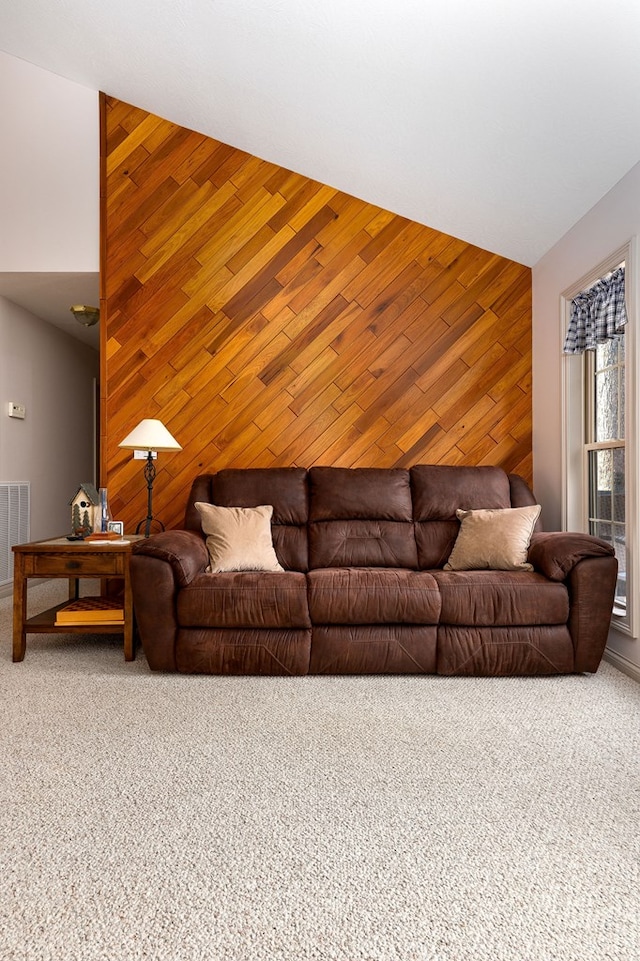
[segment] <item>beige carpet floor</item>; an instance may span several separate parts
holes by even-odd
[[[449,679],[433,677],[219,678],[151,674],[142,653],[127,665],[119,636],[29,636],[25,662],[10,662],[10,600],[0,600],[0,958],[4,961],[427,961],[639,961],[640,951],[640,686],[605,663],[596,676],[501,679]],[[46,606],[61,586],[44,584],[29,591],[32,609]]]

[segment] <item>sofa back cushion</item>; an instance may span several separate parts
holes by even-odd
[[[192,484],[186,507],[183,526],[185,530],[202,531],[200,514],[195,506],[196,502],[212,503],[212,480],[214,475],[209,473],[196,476]]]
[[[254,469],[226,469],[210,475],[201,475],[194,481],[185,517],[186,529],[201,530],[200,516],[194,505],[196,500],[203,501],[226,507],[253,507],[270,504],[273,508],[272,523],[273,545],[279,562],[285,569],[306,572],[308,568],[308,541],[307,532],[308,510],[307,473],[303,468],[258,468]]]
[[[394,567],[425,570],[443,568],[453,549],[460,526],[455,510],[520,507],[537,503],[526,481],[497,467],[419,465],[407,470],[396,468],[360,468],[314,467],[307,471],[302,468],[227,469],[198,476],[193,483],[185,515],[185,529],[201,531],[200,517],[194,505],[196,501],[237,507],[273,506],[272,531],[277,558],[284,569],[300,571],[331,567]],[[536,531],[542,528],[538,520]]]
[[[413,517],[409,471],[401,469],[314,467],[309,470],[309,565],[311,569],[334,567],[390,567],[415,569],[417,565],[417,554],[413,529]]]
[[[511,506],[514,508],[530,506],[534,506],[537,502],[535,497],[531,489],[527,483],[520,475],[514,474],[509,474],[508,477],[510,486],[511,498]],[[534,527],[534,532],[543,532],[543,527],[540,515]]]
[[[471,466],[417,465],[410,470],[418,561],[420,569],[436,569],[444,566],[454,546],[460,525],[456,515],[456,509],[481,509],[488,508],[503,509],[511,507],[511,489],[508,475],[500,467],[484,466]]]

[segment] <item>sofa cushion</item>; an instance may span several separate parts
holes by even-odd
[[[255,468],[251,469],[224,469],[213,475],[211,486],[213,502],[222,506],[235,506],[252,507],[269,503],[273,508],[273,523],[277,525],[292,525],[297,526],[306,524],[308,519],[308,499],[306,478],[307,472],[302,468]]]
[[[411,522],[412,518],[412,503],[409,471],[403,469],[314,467],[309,470],[310,498],[310,521],[319,521],[346,519],[370,519]]]
[[[382,625],[338,625],[314,626],[310,660],[309,674],[427,674],[436,672],[437,627],[405,624],[386,624]]]
[[[435,465],[418,465],[410,469],[414,517],[415,521],[454,520],[458,509],[505,508],[511,507],[510,479],[502,468],[489,466],[474,467]]]
[[[199,517],[194,505],[195,500],[212,503],[223,506],[253,507],[266,504],[273,506],[272,527],[273,544],[280,564],[288,570],[304,571],[308,569],[307,525],[308,515],[307,471],[302,468],[254,468],[250,469],[225,469],[210,475],[201,475],[194,482],[186,512],[185,527],[200,530]]]
[[[419,569],[436,569],[443,568],[453,549],[459,529],[459,521],[453,520],[451,521],[432,521],[415,524],[415,535]]]
[[[574,668],[574,651],[571,636],[566,625],[548,625],[508,627],[466,627],[453,625],[438,627],[437,673],[443,675],[486,676],[543,675],[572,672]]]
[[[371,520],[342,520],[314,523],[310,525],[309,540],[310,568],[367,567],[386,567],[415,569],[417,565],[417,553],[411,524]]]
[[[552,581],[537,573],[505,571],[433,571],[432,575],[440,590],[441,600],[440,623],[454,625],[499,626],[566,624],[569,614],[569,594],[564,584]]]
[[[357,468],[353,469],[314,467],[309,472],[310,499],[309,568],[340,567],[392,567],[417,568],[417,554],[413,531],[410,480],[408,471],[400,469]]]
[[[436,465],[416,465],[410,471],[418,562],[420,569],[442,568],[450,555],[460,527],[456,515],[457,509],[511,508],[511,489],[508,476],[500,467],[476,467]]]
[[[225,675],[246,675],[299,676],[308,674],[311,642],[311,629],[189,629],[181,628],[176,639],[176,668],[180,672]]]
[[[307,587],[305,574],[287,571],[282,573],[260,572],[234,572],[215,574],[200,574],[177,595],[177,622],[183,627],[266,628],[309,628],[310,624],[307,599]]]
[[[514,474],[508,474],[510,489],[511,503],[511,507],[515,507],[531,506],[536,504],[536,499],[531,489],[524,479],[520,475]],[[539,517],[535,526],[534,531],[539,532],[543,531],[541,517]]]
[[[532,534],[541,509],[539,504],[520,508],[479,510],[458,510],[456,513],[461,525],[451,555],[444,566],[445,570],[479,570],[486,569],[531,571],[534,567],[526,560]]]
[[[206,535],[206,542],[210,560],[208,572],[215,573],[229,571],[283,571],[274,550],[271,532],[271,518],[273,510],[270,504],[251,508],[241,507],[227,507],[197,502],[196,507],[201,517],[203,531]]]
[[[313,570],[308,573],[309,609],[313,624],[437,624],[440,616],[440,592],[432,574],[398,569],[377,569],[341,568],[325,570]]]

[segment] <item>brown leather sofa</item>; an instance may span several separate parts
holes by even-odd
[[[536,504],[532,492],[523,479],[494,467],[417,466],[409,469],[280,468],[221,471],[196,477],[189,497],[183,529],[162,532],[135,544],[131,563],[135,616],[150,669],[198,673],[300,675],[309,674],[434,673],[449,675],[530,675],[596,671],[606,644],[618,567],[610,545],[586,534],[533,531],[528,558],[534,570],[443,570],[461,527],[455,509],[510,508]],[[272,529],[274,548],[284,571],[206,573],[209,559],[196,502],[238,507],[273,506]]]

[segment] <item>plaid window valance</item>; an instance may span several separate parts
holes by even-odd
[[[623,265],[606,277],[599,280],[590,288],[578,294],[571,302],[569,326],[563,350],[566,354],[577,354],[596,348],[597,344],[612,339],[623,334],[627,320],[625,301],[625,271]]]

